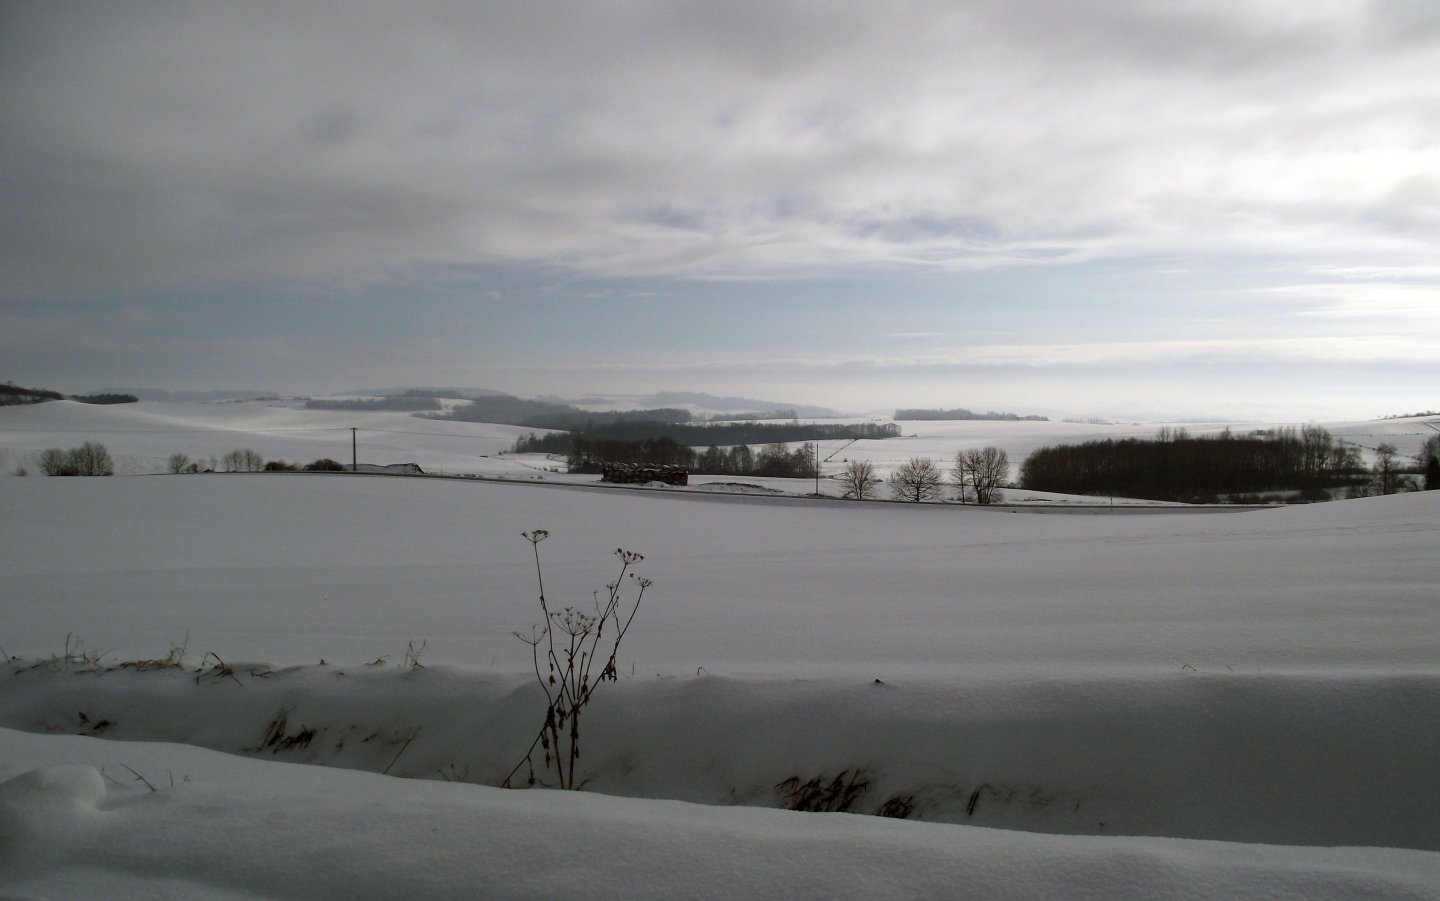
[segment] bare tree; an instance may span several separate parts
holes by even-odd
[[[37,464],[41,472],[47,476],[56,476],[67,475],[67,453],[61,448],[49,448],[40,453]]]
[[[961,502],[967,502],[967,490],[972,491],[977,504],[988,505],[1003,500],[1001,488],[1009,477],[1010,466],[1007,453],[1003,449],[993,446],[965,449],[957,452],[954,468],[950,471],[952,482],[958,490]]]
[[[1306,481],[1312,483],[1318,482],[1334,446],[1333,438],[1327,430],[1320,426],[1312,424],[1307,424],[1301,427],[1300,434],[1301,470]]]
[[[1382,443],[1376,447],[1376,459],[1372,471],[1374,478],[1374,483],[1380,494],[1385,495],[1395,494],[1401,490],[1402,480],[1396,445],[1388,443]]]
[[[843,497],[859,500],[874,498],[881,480],[876,474],[873,464],[862,460],[849,461],[837,477],[844,489]]]
[[[79,447],[63,450],[56,448],[47,449],[40,454],[39,467],[46,476],[110,476],[114,474],[114,463],[103,444],[88,442]]]
[[[890,476],[889,483],[892,493],[898,499],[917,503],[940,498],[942,489],[942,473],[930,458],[917,457],[911,459],[896,469]]]
[[[77,448],[71,449],[67,454],[67,460],[74,475],[85,476],[111,476],[115,473],[113,461],[104,445],[93,442],[87,442]]]
[[[263,457],[255,451],[248,449],[235,449],[225,455],[223,459],[224,470],[232,472],[258,472],[262,470],[264,465]]]
[[[1423,442],[1420,450],[1415,459],[1424,474],[1424,490],[1435,490],[1440,489],[1440,435],[1432,435]]]
[[[970,500],[970,476],[969,465],[966,450],[962,448],[956,452],[954,464],[950,472],[950,480],[956,491],[958,500],[963,504],[968,504]]]
[[[184,473],[190,462],[188,456],[183,453],[178,452],[173,454],[168,458],[167,465],[168,472],[175,474]]]

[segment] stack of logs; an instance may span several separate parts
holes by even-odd
[[[621,484],[647,484],[651,482],[661,482],[668,485],[681,486],[688,486],[688,469],[672,465],[631,464],[605,464],[602,470],[602,481]]]

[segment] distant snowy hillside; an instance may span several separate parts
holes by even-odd
[[[36,456],[45,448],[99,441],[111,451],[120,474],[160,473],[173,452],[203,461],[241,447],[255,450],[266,459],[304,464],[325,456],[349,464],[353,428],[360,462],[382,465],[414,462],[427,472],[530,478],[564,467],[561,461],[505,455],[520,435],[543,430],[496,424],[424,419],[397,412],[304,410],[301,403],[283,401],[205,404],[141,403],[108,408],[63,401],[32,406],[0,407],[0,474],[12,474],[22,466],[34,471]],[[1024,458],[1041,446],[1110,438],[1153,437],[1161,424],[1135,423],[1107,425],[1048,422],[937,421],[904,423],[900,439],[820,442],[823,472],[834,474],[850,459],[871,460],[882,477],[913,456],[927,456],[948,467],[959,449],[997,445],[1008,452],[1014,479]],[[1440,424],[1434,416],[1417,418],[1324,424],[1338,439],[1357,444],[1369,455],[1380,442],[1394,443],[1402,456],[1413,455]],[[1295,424],[1236,423],[1229,426],[1238,433]],[[1189,425],[1192,435],[1214,434],[1227,427],[1222,423]],[[857,420],[814,419],[809,422],[844,423]],[[810,491],[788,483],[786,493]],[[827,493],[839,494],[838,488],[826,486]]]

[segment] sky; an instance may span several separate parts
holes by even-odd
[[[0,381],[78,392],[110,387],[252,388],[315,395],[366,386],[467,385],[527,395],[704,391],[862,411],[934,405],[1068,416],[1344,419],[1440,409],[1440,8],[1428,0],[1178,0],[901,2],[373,3],[14,2],[0,7]]]

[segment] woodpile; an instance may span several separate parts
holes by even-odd
[[[616,464],[606,463],[602,469],[602,481],[619,484],[646,484],[657,482],[675,486],[688,486],[688,469],[673,465],[629,464]]]

